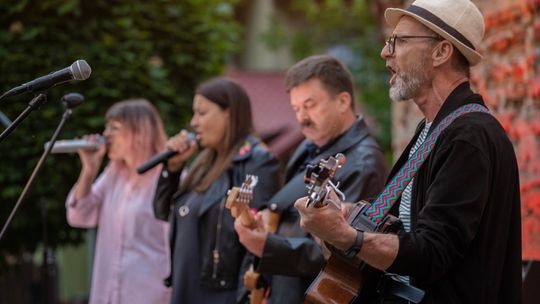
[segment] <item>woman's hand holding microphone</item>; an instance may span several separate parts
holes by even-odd
[[[186,131],[187,130],[182,130],[182,131],[169,139],[166,144],[167,149],[174,151],[178,153],[169,158],[167,163],[169,171],[179,171],[184,165],[187,160],[195,153],[197,149],[197,145],[195,135]]]

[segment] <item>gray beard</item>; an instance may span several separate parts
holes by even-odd
[[[406,79],[409,77],[403,77],[397,76],[395,83],[391,87],[389,93],[390,98],[395,102],[399,102],[407,100],[414,98],[417,91],[420,87],[421,83],[420,79],[416,77],[410,79]]]
[[[427,82],[430,77],[426,72],[425,65],[425,61],[422,60],[420,64],[411,68],[411,70],[398,74],[396,78],[395,83],[390,87],[389,94],[390,98],[395,102],[398,102],[407,100],[412,99],[417,95],[419,90],[423,84]]]

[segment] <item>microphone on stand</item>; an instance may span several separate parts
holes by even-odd
[[[12,96],[22,94],[28,92],[40,92],[56,85],[74,80],[86,80],[90,75],[92,70],[86,61],[81,59],[76,61],[70,66],[65,68],[40,77],[11,89],[0,96],[0,100]]]
[[[92,141],[83,139],[61,140],[56,141],[52,148],[51,153],[76,153],[79,149],[88,150],[97,150],[101,144],[105,143],[106,139],[103,135],[96,141]],[[43,149],[47,149],[51,142],[46,142]]]
[[[165,161],[171,157],[179,153],[180,152],[185,152],[183,151],[176,152],[168,149],[165,151],[157,154],[153,156],[148,160],[138,167],[137,170],[138,174],[142,174],[159,164]],[[196,142],[196,136],[194,133],[188,132],[187,136],[188,138],[188,148],[194,142]]]

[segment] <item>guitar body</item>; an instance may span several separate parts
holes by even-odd
[[[259,281],[262,280],[261,274],[254,270],[253,264],[251,264],[247,270],[244,275],[244,286],[250,290],[249,298],[250,300],[250,304],[259,304],[263,301],[266,291],[266,287]]]
[[[329,245],[326,245],[332,253],[323,269],[312,283],[306,292],[304,303],[315,304],[324,304],[328,303],[337,304],[360,303],[371,303],[376,297],[377,287],[380,278],[383,272],[370,266],[358,259],[350,259],[345,257],[336,249]],[[389,215],[378,224],[376,224],[367,217],[363,215],[363,211],[370,205],[366,204],[362,206],[357,205],[352,209],[348,220],[351,226],[363,231],[385,233],[395,233],[403,228],[400,220],[393,216]]]
[[[369,280],[366,275],[365,270],[354,266],[343,257],[337,254],[332,254],[323,269],[312,283],[306,293],[304,303],[314,304],[331,303],[352,303],[359,295],[363,287],[371,282],[376,281],[377,275],[375,275],[375,280]]]

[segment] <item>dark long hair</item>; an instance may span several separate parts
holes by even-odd
[[[204,97],[217,105],[223,110],[229,110],[229,120],[227,129],[225,130],[224,149],[218,150],[206,148],[201,152],[194,162],[192,167],[182,186],[183,190],[188,190],[200,192],[207,190],[210,186],[230,165],[234,156],[235,156],[248,135],[253,132],[252,116],[250,99],[244,89],[237,83],[229,79],[220,77],[211,79],[203,83],[197,88],[195,93]]]

